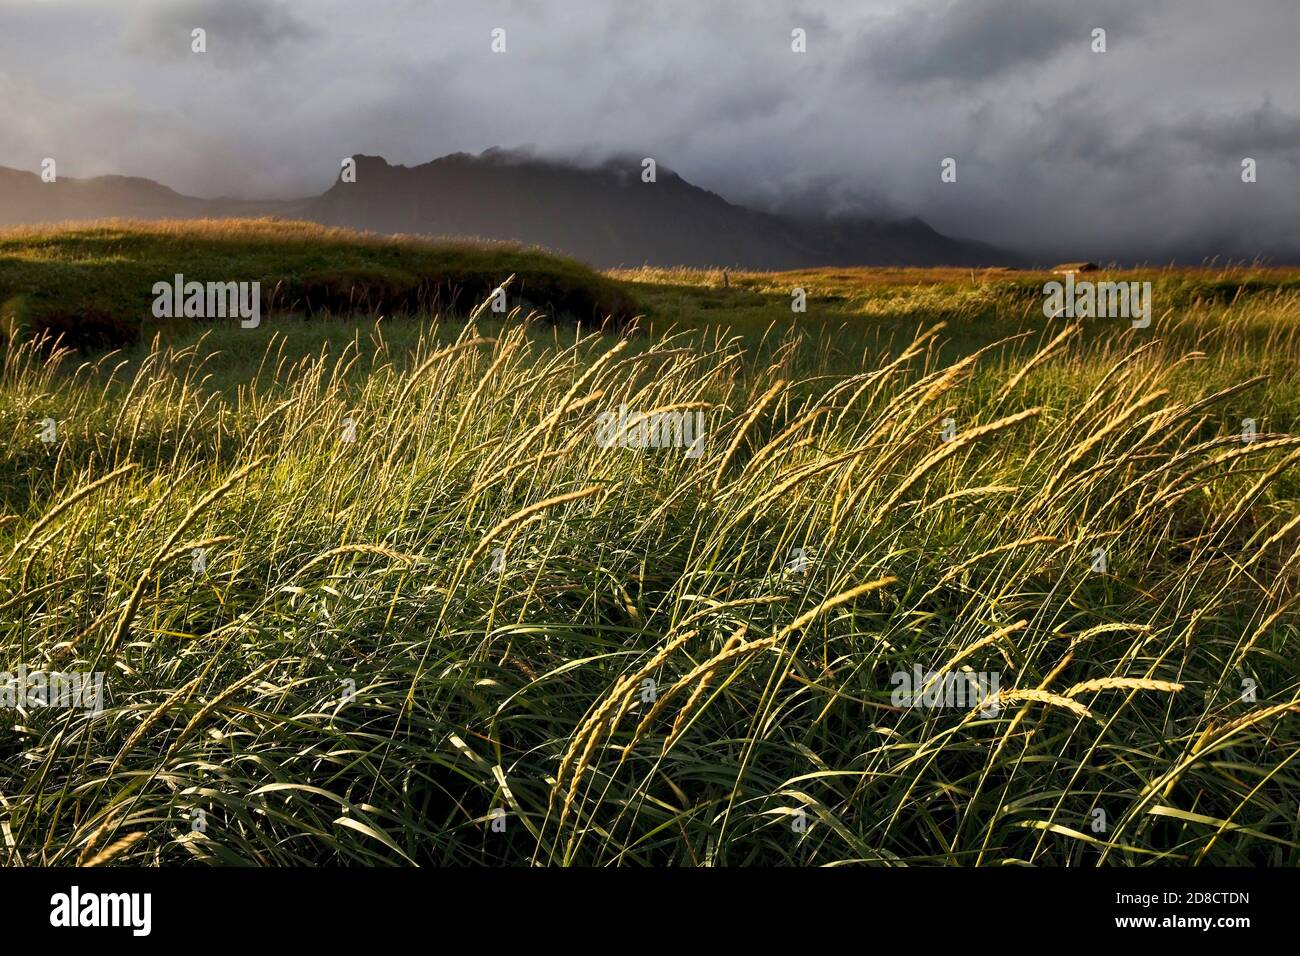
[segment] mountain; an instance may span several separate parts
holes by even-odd
[[[278,201],[247,201],[223,199],[202,199],[183,195],[154,181],[138,177],[106,176],[83,180],[60,177],[53,183],[44,183],[38,174],[0,167],[0,227],[119,217],[141,219],[227,217],[252,217],[282,214],[295,204]]]
[[[383,233],[406,233],[516,241],[561,252],[601,267],[652,265],[715,266],[766,270],[855,265],[936,265],[971,266],[1023,264],[1017,255],[991,246],[944,236],[920,220],[794,219],[737,206],[661,167],[654,183],[643,183],[639,160],[611,160],[593,168],[541,159],[523,153],[493,149],[476,156],[457,153],[414,167],[392,165],[380,157],[355,155],[356,182],[338,181],[320,196],[290,201],[246,201],[187,197],[149,180],[115,176],[44,183],[34,174],[0,168],[0,226],[110,217],[155,218],[278,216]]]

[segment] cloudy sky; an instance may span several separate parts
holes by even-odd
[[[0,0],[0,165],[36,171],[45,156],[56,157],[63,177],[123,173],[153,178],[192,195],[285,198],[322,192],[333,180],[342,156],[368,152],[410,166],[450,152],[530,144],[543,154],[595,158],[614,153],[649,157],[731,200],[790,212],[920,216],[942,231],[1053,257],[1163,259],[1174,253],[1300,253],[1300,0],[461,0]],[[207,30],[207,54],[190,52],[192,29]],[[957,183],[940,182],[943,158],[957,159]],[[1257,183],[1240,181],[1244,157],[1258,161]],[[807,53],[790,50],[794,28],[807,30]],[[490,50],[494,28],[506,30],[506,53]],[[1095,28],[1106,30],[1106,53],[1092,52]]]

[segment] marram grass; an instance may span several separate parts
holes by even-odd
[[[0,859],[11,865],[91,864],[1076,865],[1296,864],[1300,861],[1297,468],[1295,392],[1297,299],[1290,293],[1221,310],[1213,334],[1193,306],[1164,334],[1049,327],[1007,337],[969,361],[944,354],[945,331],[927,327],[889,351],[769,334],[761,343],[712,331],[618,338],[516,322],[434,328],[394,345],[386,322],[358,326],[346,346],[294,351],[291,328],[170,343],[89,359],[33,342],[7,345],[0,374],[0,640],[4,667],[105,673],[104,708],[6,710],[0,730]],[[595,416],[619,408],[702,410],[707,427],[703,453],[599,446]],[[997,672],[996,708],[908,707],[892,700],[894,674]],[[1243,443],[1235,423],[1252,409],[1263,424],[1256,442]],[[37,437],[44,419],[58,423],[55,442]]]

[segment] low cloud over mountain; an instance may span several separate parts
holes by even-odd
[[[631,158],[584,166],[538,158],[528,153],[494,149],[477,156],[455,154],[415,167],[396,166],[379,157],[355,156],[356,181],[339,180],[321,195],[300,200],[254,201],[186,197],[149,180],[116,176],[45,183],[36,174],[0,169],[0,225],[109,217],[182,218],[273,215],[374,231],[517,241],[569,254],[598,266],[676,265],[779,269],[834,265],[1018,265],[1018,254],[945,236],[918,219],[892,220],[856,217],[800,218],[750,210],[689,183],[669,169],[657,168],[653,182],[644,182],[641,162]]]

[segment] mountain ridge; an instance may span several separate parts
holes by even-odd
[[[204,199],[184,195],[154,180],[121,175],[43,182],[37,174],[0,167],[0,226],[105,218],[177,219],[277,216],[382,233],[505,240],[549,249],[601,267],[676,266],[774,270],[836,266],[1023,266],[1020,255],[979,242],[948,237],[917,217],[900,220],[799,218],[751,209],[691,183],[667,167],[658,167],[655,182],[643,183],[641,161],[619,156],[592,164],[541,158],[524,151],[496,147],[479,154],[452,153],[415,166],[394,165],[378,155],[354,154],[356,182],[345,182],[342,171],[329,188],[317,196],[285,200]]]

